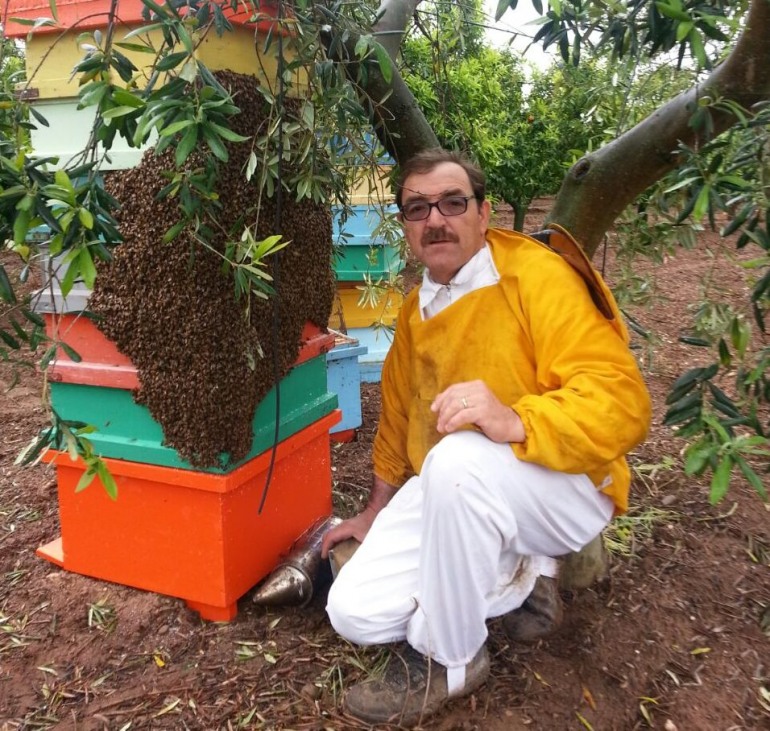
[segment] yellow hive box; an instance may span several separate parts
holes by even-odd
[[[76,97],[79,89],[78,78],[71,78],[73,68],[81,61],[86,53],[77,40],[82,31],[70,30],[61,35],[35,34],[27,41],[25,54],[28,83],[24,94],[30,99],[59,99]],[[256,77],[262,84],[275,91],[277,75],[277,42],[274,38],[267,54],[260,53],[264,43],[264,34],[255,35],[254,28],[238,25],[221,37],[211,28],[195,49],[195,57],[213,71],[227,70]],[[141,88],[146,84],[154,55],[120,48],[120,52],[127,56],[140,71],[137,83]],[[287,92],[291,95],[299,95],[307,89],[307,74],[303,72],[296,74]],[[116,42],[121,42],[125,36],[138,25],[120,27],[116,33]],[[286,41],[284,52],[285,58],[290,61],[294,56],[291,42]],[[150,35],[156,47],[160,44],[160,34],[156,32]],[[113,81],[118,84],[123,83],[113,71]],[[138,39],[134,38],[129,41],[136,43]]]
[[[403,294],[392,287],[388,287],[374,306],[369,303],[360,303],[364,291],[360,287],[339,284],[329,323],[330,328],[344,331],[353,328],[368,328],[377,322],[385,326],[390,326],[394,324],[403,303]]]
[[[393,165],[380,165],[375,169],[367,169],[356,176],[349,190],[349,204],[354,205],[367,205],[373,202],[387,204],[394,202],[395,197],[391,191],[389,178]]]

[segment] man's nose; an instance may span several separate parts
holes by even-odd
[[[441,213],[438,208],[438,206],[432,206],[429,210],[429,214],[426,220],[426,224],[432,227],[443,227],[445,223],[445,217]]]

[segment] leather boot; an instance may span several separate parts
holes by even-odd
[[[540,575],[536,580],[533,590],[520,607],[503,616],[502,623],[507,637],[513,641],[526,643],[533,642],[549,635],[556,631],[563,621],[563,603],[559,594],[557,579]]]
[[[423,656],[408,645],[404,650],[391,655],[382,678],[361,683],[352,687],[345,697],[344,706],[346,713],[370,724],[391,723],[410,728],[435,713],[451,699],[469,694],[484,683],[489,673],[489,658],[486,647],[482,647],[470,663],[466,665],[464,687],[450,695],[447,689],[447,671],[444,666]]]

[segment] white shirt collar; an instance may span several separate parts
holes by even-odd
[[[485,244],[456,274],[447,285],[434,282],[426,269],[423,275],[423,279],[419,292],[419,303],[423,319],[429,319],[463,296],[479,288],[495,284],[500,280],[500,276],[494,264],[489,246]]]

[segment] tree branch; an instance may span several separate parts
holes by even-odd
[[[758,102],[770,98],[770,44],[766,41],[770,33],[770,2],[766,0],[752,0],[744,31],[729,56],[703,83],[679,95],[613,142],[578,161],[566,175],[548,220],[564,226],[579,240],[590,256],[597,248],[605,233],[627,205],[654,183],[678,164],[675,151],[680,141],[691,146],[698,142],[698,131],[687,125],[701,97],[729,99],[748,109]],[[715,135],[723,132],[736,122],[736,117],[725,112],[713,111]]]
[[[358,88],[360,101],[368,113],[380,141],[399,164],[419,151],[439,145],[438,139],[426,119],[416,100],[396,68],[395,59],[407,24],[419,0],[383,0],[379,10],[380,18],[373,28],[373,34],[387,51],[391,59],[392,78],[389,83],[384,78],[378,62],[373,57],[360,62],[356,57],[355,48],[360,36],[350,32],[345,42],[332,43],[334,31],[330,28],[321,31],[322,39],[331,57],[343,63],[348,77]]]
[[[396,60],[405,31],[409,21],[421,0],[383,0],[378,10],[379,19],[372,28],[373,34],[378,42],[385,48],[392,60]]]

